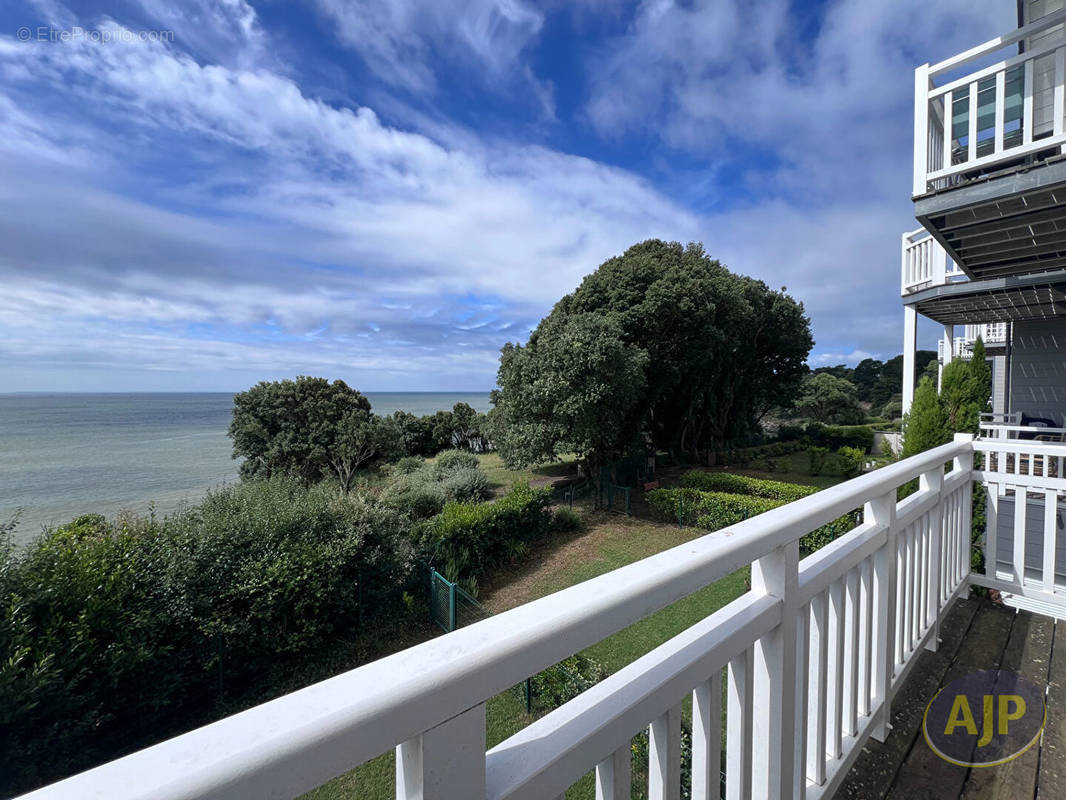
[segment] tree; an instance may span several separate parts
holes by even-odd
[[[399,430],[390,419],[375,417],[371,414],[360,410],[347,415],[338,422],[333,447],[327,452],[327,463],[345,493],[350,490],[355,477],[360,469],[377,459],[388,460],[403,454]]]
[[[981,413],[988,410],[989,398],[991,391],[991,370],[986,360],[983,342],[979,337],[974,346],[971,359],[967,361],[957,359],[946,365],[943,369],[940,394],[946,417],[948,427],[953,431],[960,432],[978,433]]]
[[[917,387],[911,409],[904,417],[903,430],[903,457],[909,457],[945,443],[951,440],[951,432],[948,427],[945,413],[937,393],[935,383],[927,377],[923,377]]]
[[[801,385],[799,397],[796,402],[796,410],[801,415],[821,422],[833,424],[854,424],[863,422],[864,414],[858,402],[855,386],[849,381],[826,372],[809,375]]]
[[[276,474],[284,474],[310,484],[334,474],[344,483],[348,476],[374,456],[365,456],[366,441],[384,444],[383,430],[375,430],[376,418],[372,415],[370,403],[363,395],[340,380],[330,382],[323,378],[300,376],[293,380],[260,383],[234,397],[234,410],[228,433],[233,442],[233,458],[245,457],[239,471],[243,478],[268,478]]]
[[[704,253],[702,246],[648,240],[601,264],[574,292],[562,298],[532,334],[527,346],[505,346],[499,370],[494,442],[508,463],[526,463],[556,452],[577,438],[581,451],[607,460],[644,444],[696,453],[701,448],[719,448],[725,440],[751,432],[771,406],[791,399],[806,369],[804,362],[812,345],[808,321],[800,303],[758,281],[734,274]],[[576,438],[551,419],[560,412],[583,432]],[[624,369],[624,377],[606,373],[606,369]]]
[[[592,471],[608,459],[622,454],[639,431],[634,426],[643,396],[647,355],[625,341],[619,323],[590,313],[546,318],[525,346],[508,344],[503,348],[498,378],[499,389],[494,391],[493,439],[508,466],[521,466],[557,459],[562,453],[573,452],[586,459]]]

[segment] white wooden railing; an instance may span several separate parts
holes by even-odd
[[[727,798],[831,797],[868,736],[886,737],[892,697],[923,648],[936,649],[939,622],[950,604],[968,586],[973,437],[957,436],[955,441],[583,583],[196,730],[28,795],[45,800],[107,798],[279,798],[295,796],[396,747],[396,796],[405,800],[558,798],[587,772],[595,771],[598,798],[630,797],[630,741],[639,731],[650,731],[649,797],[677,799],[680,791],[682,703],[692,700],[692,798],[719,798],[719,768],[723,768]],[[486,752],[485,702],[511,685],[750,564],[751,591]],[[860,506],[865,522],[800,562],[799,537]],[[897,488],[917,477],[920,490],[898,503]],[[726,685],[724,753],[721,688]]]
[[[1060,503],[1066,488],[1066,443],[1015,439],[1019,433],[1038,431],[1042,434],[1062,436],[1065,430],[1004,425],[995,427],[996,436],[974,442],[979,457],[976,474],[987,486],[986,534],[984,543],[985,572],[971,576],[972,582],[999,590],[1011,605],[1066,620],[1066,536],[1061,535],[1064,522]]]
[[[1060,26],[1066,21],[1065,9],[936,64],[919,66],[915,71],[914,196],[956,184],[965,173],[988,168],[1066,143],[1064,124],[1064,87],[1066,83],[1066,35]],[[951,78],[965,65],[999,55],[1004,56],[999,62],[958,78]],[[1017,54],[1018,42],[1028,43],[1023,53]]]
[[[901,294],[905,295],[931,287],[968,280],[967,277],[947,255],[942,246],[923,228],[902,234],[901,251],[902,255],[901,276]]]

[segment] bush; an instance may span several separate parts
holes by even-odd
[[[602,665],[585,655],[578,653],[532,677],[530,683],[532,704],[536,709],[550,710],[562,705],[590,688],[604,678],[606,673]]]
[[[871,450],[873,443],[873,429],[869,426],[864,425],[856,426],[827,426],[813,421],[806,426],[806,433],[811,443],[834,451],[845,446],[857,448],[865,453]]]
[[[549,529],[552,517],[550,489],[533,489],[525,484],[516,484],[511,492],[492,503],[470,503],[448,502],[440,514],[425,523],[421,532],[421,544],[427,557],[438,570],[451,580],[477,578],[493,567],[516,556],[523,549],[518,545],[527,545],[543,536]]]
[[[421,471],[402,476],[388,485],[382,493],[382,501],[388,506],[408,515],[415,520],[427,519],[441,512],[447,500],[445,489],[440,482],[430,479],[427,471]]]
[[[461,469],[477,469],[480,465],[476,456],[472,453],[460,450],[445,450],[438,455],[433,465],[434,472],[440,477],[449,472]]]
[[[787,502],[815,493],[818,489],[813,487],[732,474],[723,472],[709,472],[693,470],[682,475],[679,482],[682,487],[708,491],[741,494],[780,500]]]
[[[580,515],[571,508],[565,506],[561,506],[554,511],[551,526],[553,530],[561,532],[569,532],[580,530],[583,526],[583,521]]]
[[[809,471],[812,476],[821,474],[826,465],[829,453],[828,449],[820,446],[813,446],[808,449],[809,465]]]
[[[863,451],[856,448],[844,446],[836,453],[840,466],[841,474],[847,478],[853,477],[859,474],[865,461],[865,455]]]
[[[425,466],[425,460],[420,456],[405,456],[397,461],[392,467],[392,473],[395,475],[406,475],[418,472]]]
[[[478,468],[459,468],[446,473],[442,483],[445,495],[450,499],[462,502],[475,502],[482,501],[490,497],[492,493],[489,487],[487,475]]]
[[[113,521],[89,514],[44,534],[23,551],[0,554],[0,789],[4,796],[114,758],[258,700],[305,666],[364,636],[372,636],[381,619],[402,611],[402,592],[412,589],[414,555],[407,520],[367,498],[278,478],[229,486],[211,493],[200,504],[163,521],[128,517]]]

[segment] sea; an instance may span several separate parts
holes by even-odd
[[[0,524],[22,509],[13,537],[17,546],[31,540],[46,526],[60,524],[87,512],[111,516],[126,509],[143,515],[151,509],[162,516],[200,498],[211,488],[237,479],[239,462],[232,458],[231,443],[226,434],[232,411],[232,393],[119,393],[111,394],[0,394]],[[488,392],[445,392],[365,393],[375,414],[386,415],[401,409],[420,416],[451,408],[462,401],[483,412],[491,407]]]

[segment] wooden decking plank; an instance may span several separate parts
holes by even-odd
[[[927,744],[919,732],[887,796],[899,800],[929,800],[960,796],[970,768],[952,764],[938,757]],[[1015,615],[1013,610],[982,601],[968,633],[965,637],[955,659],[944,674],[941,687],[972,672],[998,668],[1008,641]],[[935,690],[925,695],[925,705],[935,695]]]
[[[1016,614],[1009,639],[1000,664],[1000,669],[1012,671],[1042,687],[1046,686],[1055,628],[1053,619],[1021,611]],[[1034,798],[1036,791],[1037,772],[1040,760],[1040,747],[1034,746],[1016,759],[996,767],[971,769],[962,796],[968,800],[996,800],[1000,798]]]
[[[925,708],[939,686],[949,666],[955,659],[980,605],[980,601],[973,598],[964,598],[957,601],[947,614],[940,629],[941,641],[936,652],[923,651],[903,686],[898,692],[893,702],[892,729],[884,744],[870,738],[835,797],[842,799],[866,800],[885,797],[918,733]]]
[[[1037,797],[1041,800],[1060,800],[1066,796],[1066,720],[1063,715],[1066,710],[1066,625],[1056,623],[1050,666],[1048,677],[1047,720],[1041,745],[1040,764],[1037,781]]]

